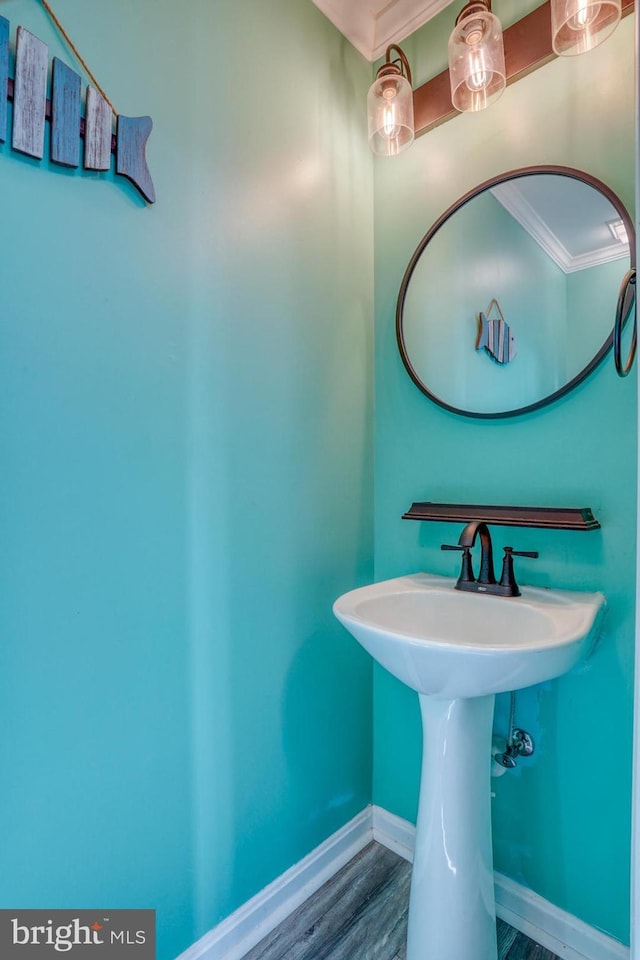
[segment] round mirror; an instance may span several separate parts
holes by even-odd
[[[621,280],[635,264],[635,236],[632,222],[620,199],[603,183],[577,170],[561,167],[532,167],[505,173],[471,190],[439,218],[422,240],[409,263],[400,289],[396,317],[397,339],[403,361],[415,384],[433,401],[453,412],[477,418],[505,417],[528,412],[558,399],[582,381],[600,363],[612,346],[612,333]],[[625,315],[630,315],[632,303],[625,301]]]

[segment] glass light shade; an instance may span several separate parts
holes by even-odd
[[[409,147],[414,139],[413,93],[410,83],[394,65],[386,65],[379,70],[376,78],[369,90],[367,99],[368,119],[368,138],[371,149],[377,156],[395,156]]]
[[[597,46],[609,37],[621,19],[621,0],[566,0],[551,0],[552,47],[557,56],[569,56],[585,53]]]
[[[449,38],[448,53],[452,105],[461,112],[472,112],[482,110],[500,97],[506,85],[506,75],[502,29],[500,20],[481,3],[469,4],[468,13],[464,9]]]

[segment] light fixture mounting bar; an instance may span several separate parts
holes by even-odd
[[[556,58],[552,48],[550,2],[548,1],[503,31],[507,86]],[[460,114],[452,105],[449,75],[449,71],[445,70],[413,91],[415,130],[417,136]],[[622,18],[633,12],[635,0],[622,0]]]

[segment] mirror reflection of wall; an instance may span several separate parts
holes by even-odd
[[[630,247],[624,232],[614,235],[615,224],[632,229],[624,209],[599,190],[596,182],[586,182],[571,176],[548,172],[529,173],[492,182],[456,208],[423,241],[401,290],[401,338],[414,375],[433,399],[459,411],[482,416],[514,411],[545,401],[584,371],[610,339],[619,284],[630,263]],[[476,349],[480,313],[486,314],[492,300],[496,300],[509,332],[515,339],[517,354],[510,362],[499,364],[486,349]]]

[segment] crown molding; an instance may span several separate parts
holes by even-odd
[[[629,245],[620,243],[608,244],[587,253],[575,256],[571,254],[546,222],[539,215],[522,194],[515,183],[511,181],[493,187],[490,191],[495,198],[530,235],[561,269],[566,275],[571,273],[629,256]]]
[[[375,41],[375,18],[367,8],[361,3],[351,3],[347,0],[313,0],[314,3],[322,12],[366,59],[373,61],[372,53]]]
[[[374,45],[369,59],[374,61],[383,56],[389,44],[400,42],[417,30],[443,10],[449,4],[450,0],[394,0],[377,13],[374,19]]]
[[[380,0],[312,0],[315,4],[364,57],[372,63],[383,56],[389,44],[400,42],[427,22],[448,5],[451,0],[393,0],[385,4]],[[374,9],[378,2],[379,9]]]

